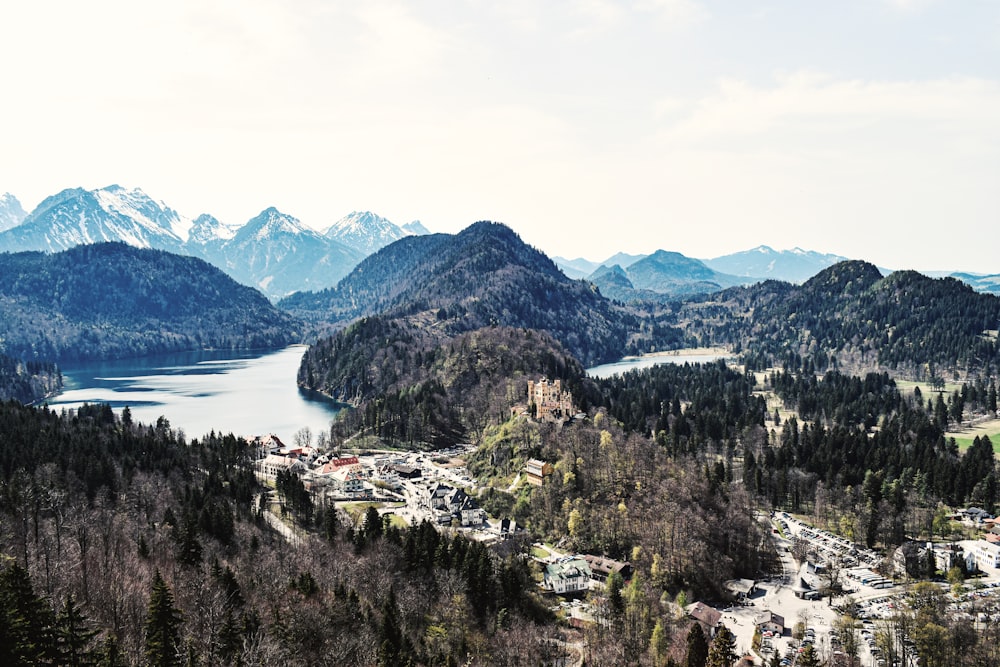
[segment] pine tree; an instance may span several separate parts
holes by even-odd
[[[11,563],[0,575],[0,665],[32,665],[48,662],[54,653],[54,643],[52,639],[52,614],[45,602],[34,593],[28,572],[16,563]]]
[[[56,649],[58,657],[57,663],[69,667],[82,667],[96,664],[96,659],[89,646],[98,632],[88,626],[87,619],[76,604],[71,593],[66,599],[62,609],[57,616],[55,629]]]
[[[734,635],[724,624],[720,624],[713,639],[709,648],[706,667],[732,667],[733,663],[738,659],[735,649],[736,640]]]
[[[173,667],[181,664],[180,628],[182,621],[180,611],[175,608],[172,593],[157,569],[155,574],[145,627],[146,640],[145,653],[147,663],[153,667]]]
[[[700,623],[695,622],[688,633],[687,640],[687,648],[686,667],[705,667],[708,658],[709,646],[708,642]]]
[[[796,667],[819,667],[820,662],[818,657],[815,652],[814,646],[810,644],[805,646],[802,652],[798,656],[796,660]]]

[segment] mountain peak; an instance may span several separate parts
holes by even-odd
[[[55,195],[48,197],[17,226],[4,232],[3,249],[9,251],[36,250],[55,252],[78,245],[112,241],[120,241],[132,246],[143,248],[157,247],[176,252],[180,250],[193,223],[190,219],[184,218],[161,202],[155,201],[138,189],[128,190],[116,184],[97,190],[88,191],[81,188],[66,189]]]
[[[10,193],[6,193],[0,196],[0,232],[13,228],[21,224],[27,215],[18,199]]]
[[[415,220],[402,226],[402,229],[412,235],[427,235],[431,233],[421,222],[420,220]]]
[[[307,228],[295,217],[281,212],[276,207],[270,206],[249,221],[236,233],[235,237],[244,237],[253,236],[257,241],[261,241],[280,236],[318,235],[317,233]]]
[[[369,255],[390,244],[411,234],[383,217],[369,211],[354,211],[330,226],[324,233],[327,238],[337,241],[366,255]]]

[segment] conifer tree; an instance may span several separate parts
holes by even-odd
[[[82,667],[96,664],[96,659],[89,646],[98,632],[88,626],[87,619],[77,605],[72,594],[66,597],[65,602],[56,619],[55,633],[57,660],[58,664],[70,667]]]
[[[700,623],[695,622],[692,626],[687,637],[687,650],[686,663],[685,667],[705,667],[707,661],[709,648],[708,642]]]
[[[155,574],[145,627],[146,640],[145,653],[147,663],[152,667],[173,667],[181,664],[180,628],[182,621],[180,612],[174,605],[173,595],[157,569]]]
[[[724,624],[720,624],[712,641],[709,647],[708,656],[706,667],[732,667],[733,663],[738,659],[735,649],[735,636]]]
[[[0,573],[0,665],[33,665],[46,662],[53,657],[54,643],[52,639],[52,614],[43,600],[34,593],[28,572],[14,561]]]

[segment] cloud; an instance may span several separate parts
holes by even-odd
[[[698,23],[709,18],[709,11],[700,3],[693,0],[641,0],[635,4],[635,8],[641,12],[650,14],[656,17],[660,24],[671,28],[684,27]]]
[[[831,136],[856,133],[890,124],[919,124],[921,129],[910,134],[917,139],[922,135],[976,132],[995,137],[1000,128],[994,121],[1000,114],[1000,83],[976,78],[959,78],[930,81],[889,81],[837,80],[821,74],[798,72],[780,78],[773,86],[765,87],[734,79],[720,80],[714,93],[690,104],[681,120],[663,128],[660,136],[664,141],[692,144],[756,137],[770,141],[786,132],[799,131]],[[679,102],[670,97],[660,104],[676,113]]]

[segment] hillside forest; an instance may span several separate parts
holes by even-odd
[[[884,277],[863,261],[837,264],[800,286],[770,282],[672,301],[612,302],[590,283],[571,281],[501,224],[479,223],[460,235],[406,238],[370,256],[334,290],[288,298],[279,309],[197,260],[110,244],[56,254],[1,255],[12,271],[0,271],[7,356],[0,359],[5,384],[22,390],[0,407],[0,665],[535,665],[578,654],[583,665],[712,666],[736,662],[723,642],[710,644],[682,610],[689,601],[726,601],[725,581],[781,573],[766,517],[773,510],[793,513],[886,554],[905,541],[951,540],[957,536],[949,509],[974,504],[993,513],[1000,503],[994,444],[982,436],[963,449],[947,434],[973,419],[996,417],[1000,298],[975,293],[955,280],[933,280],[905,272]],[[350,404],[322,437],[333,453],[378,449],[431,451],[460,443],[474,444],[465,464],[480,486],[475,498],[492,518],[513,518],[525,533],[492,546],[426,523],[403,525],[369,507],[351,512],[318,499],[295,474],[264,483],[254,474],[250,443],[231,434],[208,433],[189,439],[164,416],[148,425],[102,404],[58,411],[23,400],[58,388],[60,359],[125,355],[193,346],[252,347],[283,344],[308,331],[322,331],[303,358],[297,383]],[[627,582],[616,576],[590,595],[596,622],[572,628],[538,586],[542,569],[531,556],[533,541],[631,562],[635,572]],[[972,633],[958,620],[913,610],[907,621],[953,649],[951,665],[999,664],[996,626]],[[604,379],[588,377],[584,366],[638,352],[693,346],[724,346],[736,355],[729,363],[667,364]],[[528,381],[557,378],[571,394],[576,413],[563,422],[537,419],[526,399]],[[553,473],[541,486],[516,482],[529,458],[552,463]],[[111,285],[143,299],[90,294],[94,285]],[[85,258],[78,276],[63,263]]]

